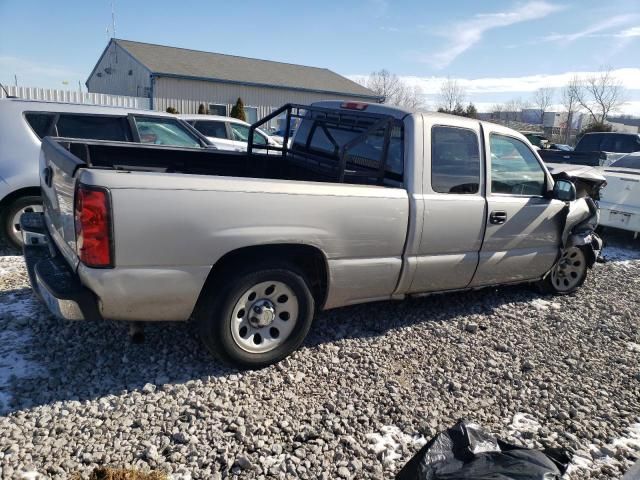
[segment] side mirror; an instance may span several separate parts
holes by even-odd
[[[563,201],[574,201],[576,198],[576,190],[575,186],[572,182],[563,179],[559,179],[555,181],[553,192],[553,198]]]

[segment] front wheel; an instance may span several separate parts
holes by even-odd
[[[7,206],[2,213],[0,221],[2,225],[4,238],[15,248],[21,249],[23,244],[22,239],[22,234],[20,226],[20,218],[23,213],[30,212],[42,212],[43,210],[41,197],[35,196],[24,196],[16,199]]]
[[[553,293],[562,295],[571,293],[580,287],[586,279],[588,267],[587,259],[584,251],[582,248],[574,246],[567,249],[563,250],[561,256],[546,277],[537,284],[543,293]]]
[[[247,368],[259,368],[276,362],[284,358],[300,346],[307,334],[312,323],[314,310],[314,300],[304,276],[292,266],[283,267],[266,267],[243,273],[234,274],[228,283],[216,282],[204,292],[204,305],[196,319],[198,323],[202,341],[210,351],[224,362]]]

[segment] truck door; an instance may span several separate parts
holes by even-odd
[[[470,286],[477,286],[533,279],[541,276],[549,270],[556,260],[561,241],[562,212],[565,203],[545,197],[549,185],[552,180],[527,143],[514,135],[512,131],[498,127],[489,127],[484,133],[487,150],[487,207],[486,228],[477,271]]]
[[[422,180],[423,222],[421,237],[415,252],[415,272],[409,292],[414,293],[465,288],[469,284],[476,269],[485,227],[486,203],[483,195],[482,140],[479,122],[466,119],[448,119],[442,123],[438,122],[439,118],[424,115],[424,156]]]

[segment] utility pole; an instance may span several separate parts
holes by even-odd
[[[14,76],[14,84],[17,90],[18,84],[17,76],[15,73]]]

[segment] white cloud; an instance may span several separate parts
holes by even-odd
[[[487,77],[471,79],[467,78],[456,78],[457,82],[466,90],[468,97],[480,111],[487,110],[497,103],[504,103],[504,97],[526,97],[539,88],[549,87],[561,90],[574,76],[583,77],[599,72],[583,72],[568,72],[556,74],[544,74],[514,77]],[[640,101],[636,100],[640,97],[640,68],[620,68],[611,71],[612,75],[619,80],[630,95],[632,101],[626,102],[621,109],[621,113],[640,115]],[[440,76],[419,77],[415,76],[400,76],[402,80],[411,86],[417,86],[427,98],[435,100],[446,77]],[[366,79],[366,75],[350,75],[351,80]],[[487,97],[497,99],[491,102],[475,101],[474,97],[487,101]],[[558,93],[556,100],[560,97]]]
[[[635,26],[622,31],[622,32],[618,33],[616,36],[623,38],[640,37],[640,26]]]
[[[418,59],[440,69],[446,67],[461,54],[482,40],[483,36],[487,31],[524,22],[543,18],[562,9],[562,6],[552,4],[546,1],[529,1],[507,11],[485,14],[477,14],[472,18],[450,25],[442,34],[447,40],[448,47],[434,54],[418,54]]]
[[[638,18],[638,15],[617,15],[594,24],[578,32],[558,34],[551,34],[542,39],[544,41],[551,41],[572,42],[585,37],[602,36],[620,36],[627,37],[640,35],[640,27],[635,27],[637,31],[634,33],[632,28],[619,33],[613,33],[606,35],[596,35],[601,32],[632,23]],[[631,34],[624,34],[629,31]]]
[[[533,92],[539,88],[546,87],[560,88],[566,85],[573,76],[584,77],[598,72],[567,72],[558,74],[544,74],[515,77],[488,77],[472,79],[464,78],[457,78],[458,83],[470,94],[516,92]],[[412,86],[418,86],[425,95],[438,94],[442,83],[446,77],[438,76],[423,77],[413,76],[401,76],[402,80]],[[631,90],[640,90],[640,68],[621,68],[612,70],[612,75],[623,83],[624,87]],[[366,75],[350,75],[352,80],[365,79]]]

